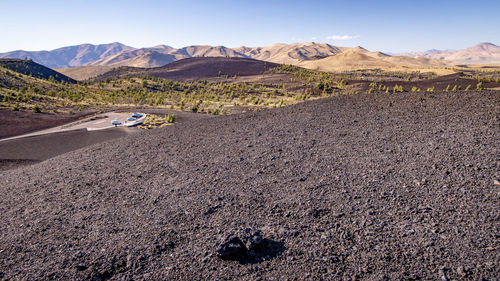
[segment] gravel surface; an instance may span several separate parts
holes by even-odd
[[[192,121],[121,138],[67,153],[34,165],[0,173],[0,279],[21,280],[316,280],[417,280],[497,280],[500,275],[500,199],[500,92],[484,92],[461,93],[363,94],[312,101],[285,108]],[[236,252],[248,258],[231,258],[231,247],[242,247]]]
[[[137,131],[129,128],[112,128],[110,129],[92,131],[80,130],[67,131],[41,135],[32,136],[9,140],[4,140],[0,141],[0,170],[5,170],[15,168],[19,166],[28,165],[45,160],[64,153],[75,150],[98,143],[126,136]]]
[[[81,111],[77,111],[73,114],[61,113],[35,113],[31,111],[13,111],[10,109],[2,108],[0,111],[0,139],[16,136],[62,125],[79,120],[84,117],[95,113],[97,111],[90,109]]]

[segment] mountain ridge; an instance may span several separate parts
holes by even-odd
[[[114,43],[94,45],[87,43],[83,44],[63,47],[48,51],[43,50],[41,51],[33,51],[17,50],[5,53],[0,53],[0,58],[31,59],[36,62],[50,68],[61,68],[83,66],[93,61],[119,53],[123,51],[136,49],[118,42],[112,42]]]
[[[452,61],[458,63],[481,64],[500,64],[500,47],[492,43],[488,42],[483,42],[478,44],[464,49],[458,50],[440,50],[432,49],[427,51],[421,52],[411,52],[398,54],[401,55],[416,58],[422,57],[432,59],[445,60]]]
[[[288,44],[278,43],[269,46],[253,47],[244,46],[233,48],[222,46],[194,45],[176,48],[166,45],[160,45],[144,48],[135,48],[117,42],[99,45],[85,44],[59,48],[51,51],[42,51],[30,52],[21,50],[0,54],[0,58],[10,57],[23,59],[27,58],[79,80],[91,78],[115,67],[126,66],[146,68],[160,67],[179,60],[195,57],[231,57],[248,58],[282,64],[289,64],[322,71],[339,71],[361,69],[388,68],[395,70],[413,68],[426,69],[430,68],[454,66],[458,64],[495,64],[500,63],[500,47],[490,43],[483,43],[461,50],[448,50],[442,51],[433,49],[425,52],[413,52],[402,54],[389,54],[377,51],[370,51],[360,46],[350,47],[333,46],[327,43],[319,43],[313,42]]]
[[[304,61],[317,60],[347,52],[356,52],[365,54],[369,51],[360,46],[352,47],[346,47],[334,46],[327,43],[319,43],[313,42],[288,44],[284,43],[278,43],[268,46],[249,47],[245,46],[231,48],[223,46],[194,45],[176,48],[166,45],[157,45],[152,47],[140,48],[131,47],[118,42],[113,43],[96,45],[90,44],[85,44],[63,47],[49,51],[32,51],[18,50],[0,54],[0,58],[32,59],[36,62],[51,68],[62,68],[86,66],[111,66],[158,67],[182,59],[193,57],[211,56],[218,57],[235,57],[252,58],[276,63],[297,65]],[[422,52],[412,52],[396,54],[389,54],[377,51],[379,59],[385,56],[404,56],[417,59],[424,58],[435,60],[444,60],[459,63],[493,64],[500,63],[500,47],[492,43],[484,42],[462,50],[440,50],[432,49]]]

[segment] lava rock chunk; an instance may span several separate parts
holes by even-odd
[[[230,231],[223,240],[218,243],[216,252],[218,257],[224,260],[230,260],[237,261],[243,264],[260,262],[265,259],[269,259],[279,255],[285,250],[284,243],[263,238],[260,230],[256,228],[246,228],[240,230]]]

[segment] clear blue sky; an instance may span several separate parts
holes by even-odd
[[[421,51],[433,48],[440,49],[461,49],[484,41],[500,45],[500,0],[470,1],[453,0],[344,1],[286,1],[270,0],[236,1],[218,0],[204,1],[194,0],[186,1],[122,0],[65,0],[0,0],[0,52],[22,49],[27,50],[48,50],[64,46],[86,43],[101,44],[117,41],[135,47],[147,47],[163,44],[179,47],[190,45],[223,45],[228,47],[247,46],[263,46],[281,42],[325,42],[339,46],[362,46],[368,49],[389,52]]]

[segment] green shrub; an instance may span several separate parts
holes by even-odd
[[[404,88],[403,90],[403,86],[398,86],[397,84],[393,87],[393,91],[396,92],[403,92]]]
[[[469,91],[471,89],[471,85],[469,84],[465,89],[465,91]]]
[[[377,86],[376,82],[372,82],[370,85],[370,87],[368,91],[368,93],[372,93],[375,92],[376,86]],[[379,89],[380,91],[380,86]]]
[[[35,105],[32,109],[33,112],[36,113],[41,113],[42,111],[40,106],[39,105]]]
[[[169,114],[165,116],[165,122],[168,123],[175,123],[176,119],[176,116],[173,114]]]
[[[483,90],[483,86],[482,82],[480,82],[476,84],[476,89],[479,91]]]

